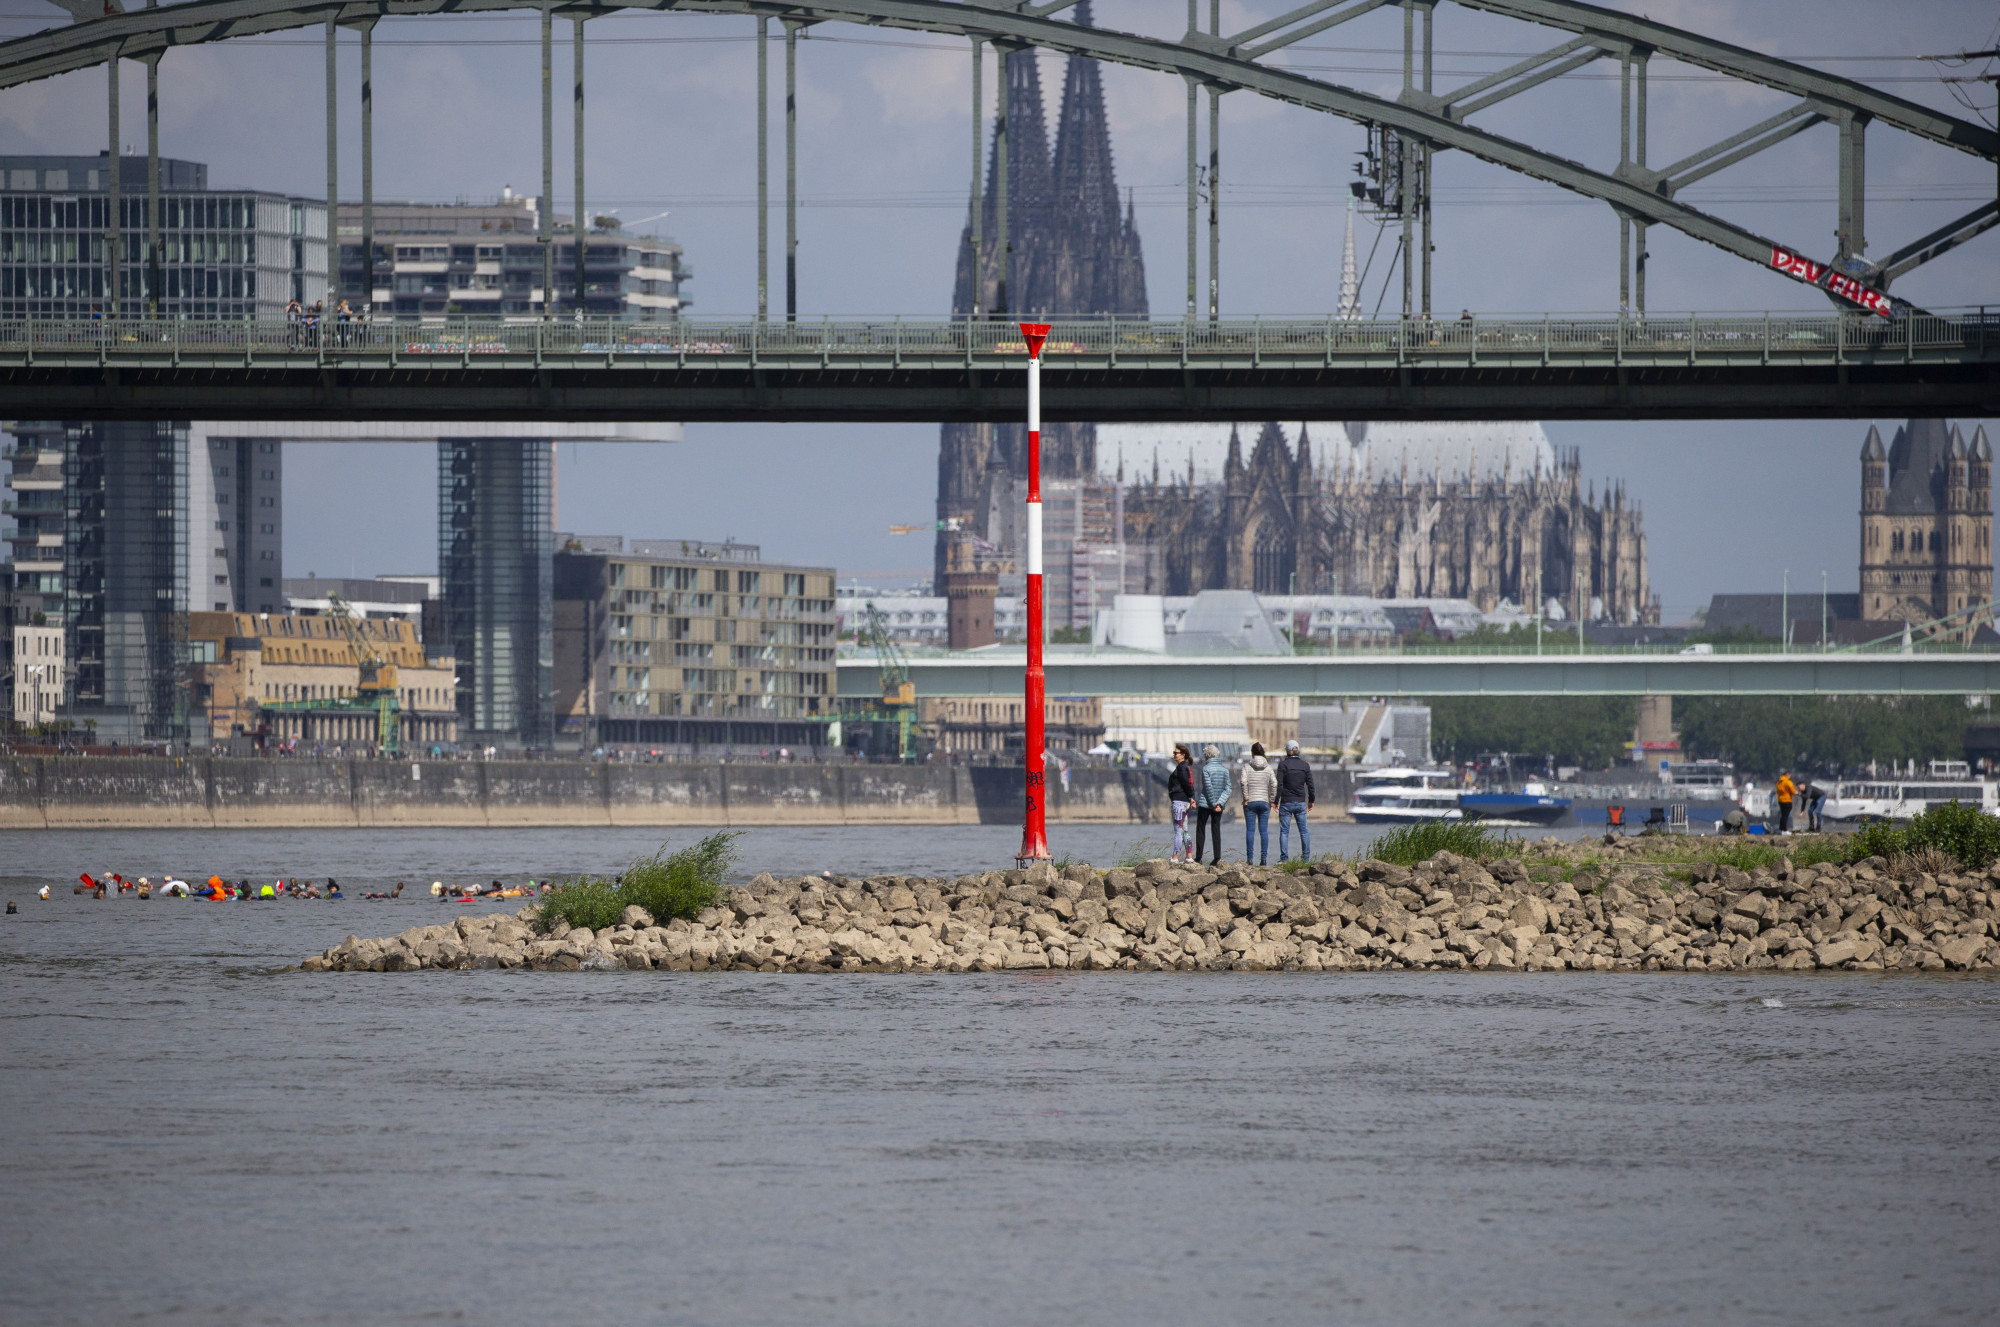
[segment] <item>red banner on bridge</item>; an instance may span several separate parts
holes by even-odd
[[[1892,315],[1893,302],[1886,293],[1838,272],[1831,267],[1774,245],[1769,265],[1776,270],[1801,281],[1825,289],[1835,297],[1862,309],[1887,317]]]

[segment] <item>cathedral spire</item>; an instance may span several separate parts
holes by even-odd
[[[1359,320],[1359,286],[1357,272],[1355,241],[1355,199],[1350,193],[1346,216],[1341,269],[1338,318],[1349,321]]]

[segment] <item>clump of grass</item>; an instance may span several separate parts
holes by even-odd
[[[1167,855],[1164,846],[1154,840],[1141,838],[1131,841],[1122,848],[1115,864],[1120,868],[1131,869],[1147,861],[1163,858]]]
[[[614,881],[586,877],[568,881],[545,894],[537,916],[537,925],[546,932],[559,921],[596,930],[615,925],[626,907],[640,905],[660,924],[674,918],[691,918],[722,901],[728,873],[735,863],[737,832],[717,832],[688,847],[669,854],[665,846],[636,861]]]
[[[1948,857],[1956,864],[1978,871],[2000,857],[2000,820],[1976,807],[1954,801],[1934,806],[1914,818],[1906,827],[1883,824],[1864,825],[1849,838],[1846,860],[1859,861],[1872,856],[1914,858],[1930,850]]]
[[[1432,820],[1399,826],[1374,840],[1363,855],[1396,865],[1413,866],[1446,851],[1462,856],[1481,860],[1521,855],[1520,844],[1475,821]]]

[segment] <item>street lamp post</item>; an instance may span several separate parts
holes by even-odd
[[[1016,861],[1019,866],[1050,859],[1046,833],[1045,679],[1043,661],[1043,628],[1042,506],[1040,483],[1040,357],[1051,325],[1020,323],[1028,350],[1027,387],[1028,440],[1027,444],[1026,637],[1027,663],[1024,687],[1025,709],[1025,807],[1023,837]]]

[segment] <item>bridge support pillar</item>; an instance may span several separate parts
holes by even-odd
[[[376,20],[367,19],[358,24],[360,39],[361,123],[361,237],[364,309],[371,318],[374,314],[375,274],[375,253],[373,221],[372,122],[372,32]]]
[[[456,661],[461,739],[469,745],[546,748],[553,744],[552,447],[549,439],[449,439],[439,442],[439,571],[447,640]]]
[[[1627,50],[1620,59],[1620,165],[1645,168],[1647,152],[1647,72],[1648,50],[1636,47]],[[1645,314],[1646,225],[1641,218],[1621,212],[1619,216],[1620,252],[1619,310],[1623,313]]]
[[[147,78],[148,157],[147,255],[146,282],[148,297],[148,311],[151,316],[158,317],[161,285],[161,241],[158,100],[158,70],[160,55],[156,53],[146,58]]]
[[[1416,163],[1418,168],[1416,196],[1420,226],[1419,244],[1421,261],[1420,304],[1421,313],[1427,317],[1432,313],[1432,178],[1433,147],[1427,142],[1419,145],[1416,152]],[[1426,3],[1421,6],[1421,89],[1426,95],[1433,92],[1433,28],[1434,4]]]
[[[105,238],[105,309],[108,316],[118,315],[121,279],[123,274],[121,239],[121,182],[122,169],[120,133],[120,60],[114,55],[107,63],[109,169],[107,182],[108,196]]]
[[[797,322],[797,153],[796,84],[798,31],[804,24],[796,20],[787,19],[782,21],[785,31],[785,80],[786,227],[785,249],[786,275],[786,322]]]
[[[998,273],[993,316],[1006,317],[1010,307],[1011,245],[1009,230],[1009,137],[1010,61],[1016,52],[1010,48],[996,45],[997,56],[996,123],[996,227],[995,246],[998,259]]]
[[[1839,171],[1839,210],[1837,244],[1837,258],[1859,257],[1866,251],[1865,222],[1865,132],[1867,121],[1865,116],[1850,113],[1840,120]]]
[[[1199,181],[1197,162],[1198,102],[1197,83],[1193,78],[1187,78],[1186,184],[1186,301],[1185,320],[1192,324],[1197,313],[1198,254],[1197,245],[1197,216]],[[1190,0],[1190,30],[1194,25],[1194,0]]]
[[[324,23],[326,170],[326,268],[330,290],[325,315],[328,322],[333,320],[338,298],[340,268],[338,234],[338,158],[337,73],[336,64],[338,31],[335,12],[329,11]],[[309,305],[311,300],[302,298],[302,302]]]
[[[1209,202],[1208,229],[1208,317],[1211,322],[1219,321],[1219,268],[1220,250],[1219,227],[1220,154],[1220,109],[1221,89],[1211,86],[1209,90],[1209,167],[1208,180]]]
[[[587,315],[586,259],[587,237],[590,227],[585,201],[585,108],[584,17],[580,15],[573,18],[573,100],[574,218],[573,222],[575,311],[579,321]]]
[[[555,316],[553,225],[552,34],[552,10],[546,2],[541,9],[541,78],[542,180],[541,196],[538,200],[539,240],[542,250],[542,309],[545,320]]]
[[[976,321],[984,315],[985,250],[983,233],[982,162],[984,113],[982,89],[983,59],[983,42],[975,35],[972,39],[971,189],[969,205],[972,279],[970,317]]]
[[[768,18],[760,15],[757,20],[756,45],[756,86],[757,260],[757,322],[766,321],[768,309],[769,280],[768,265],[768,172]]]

